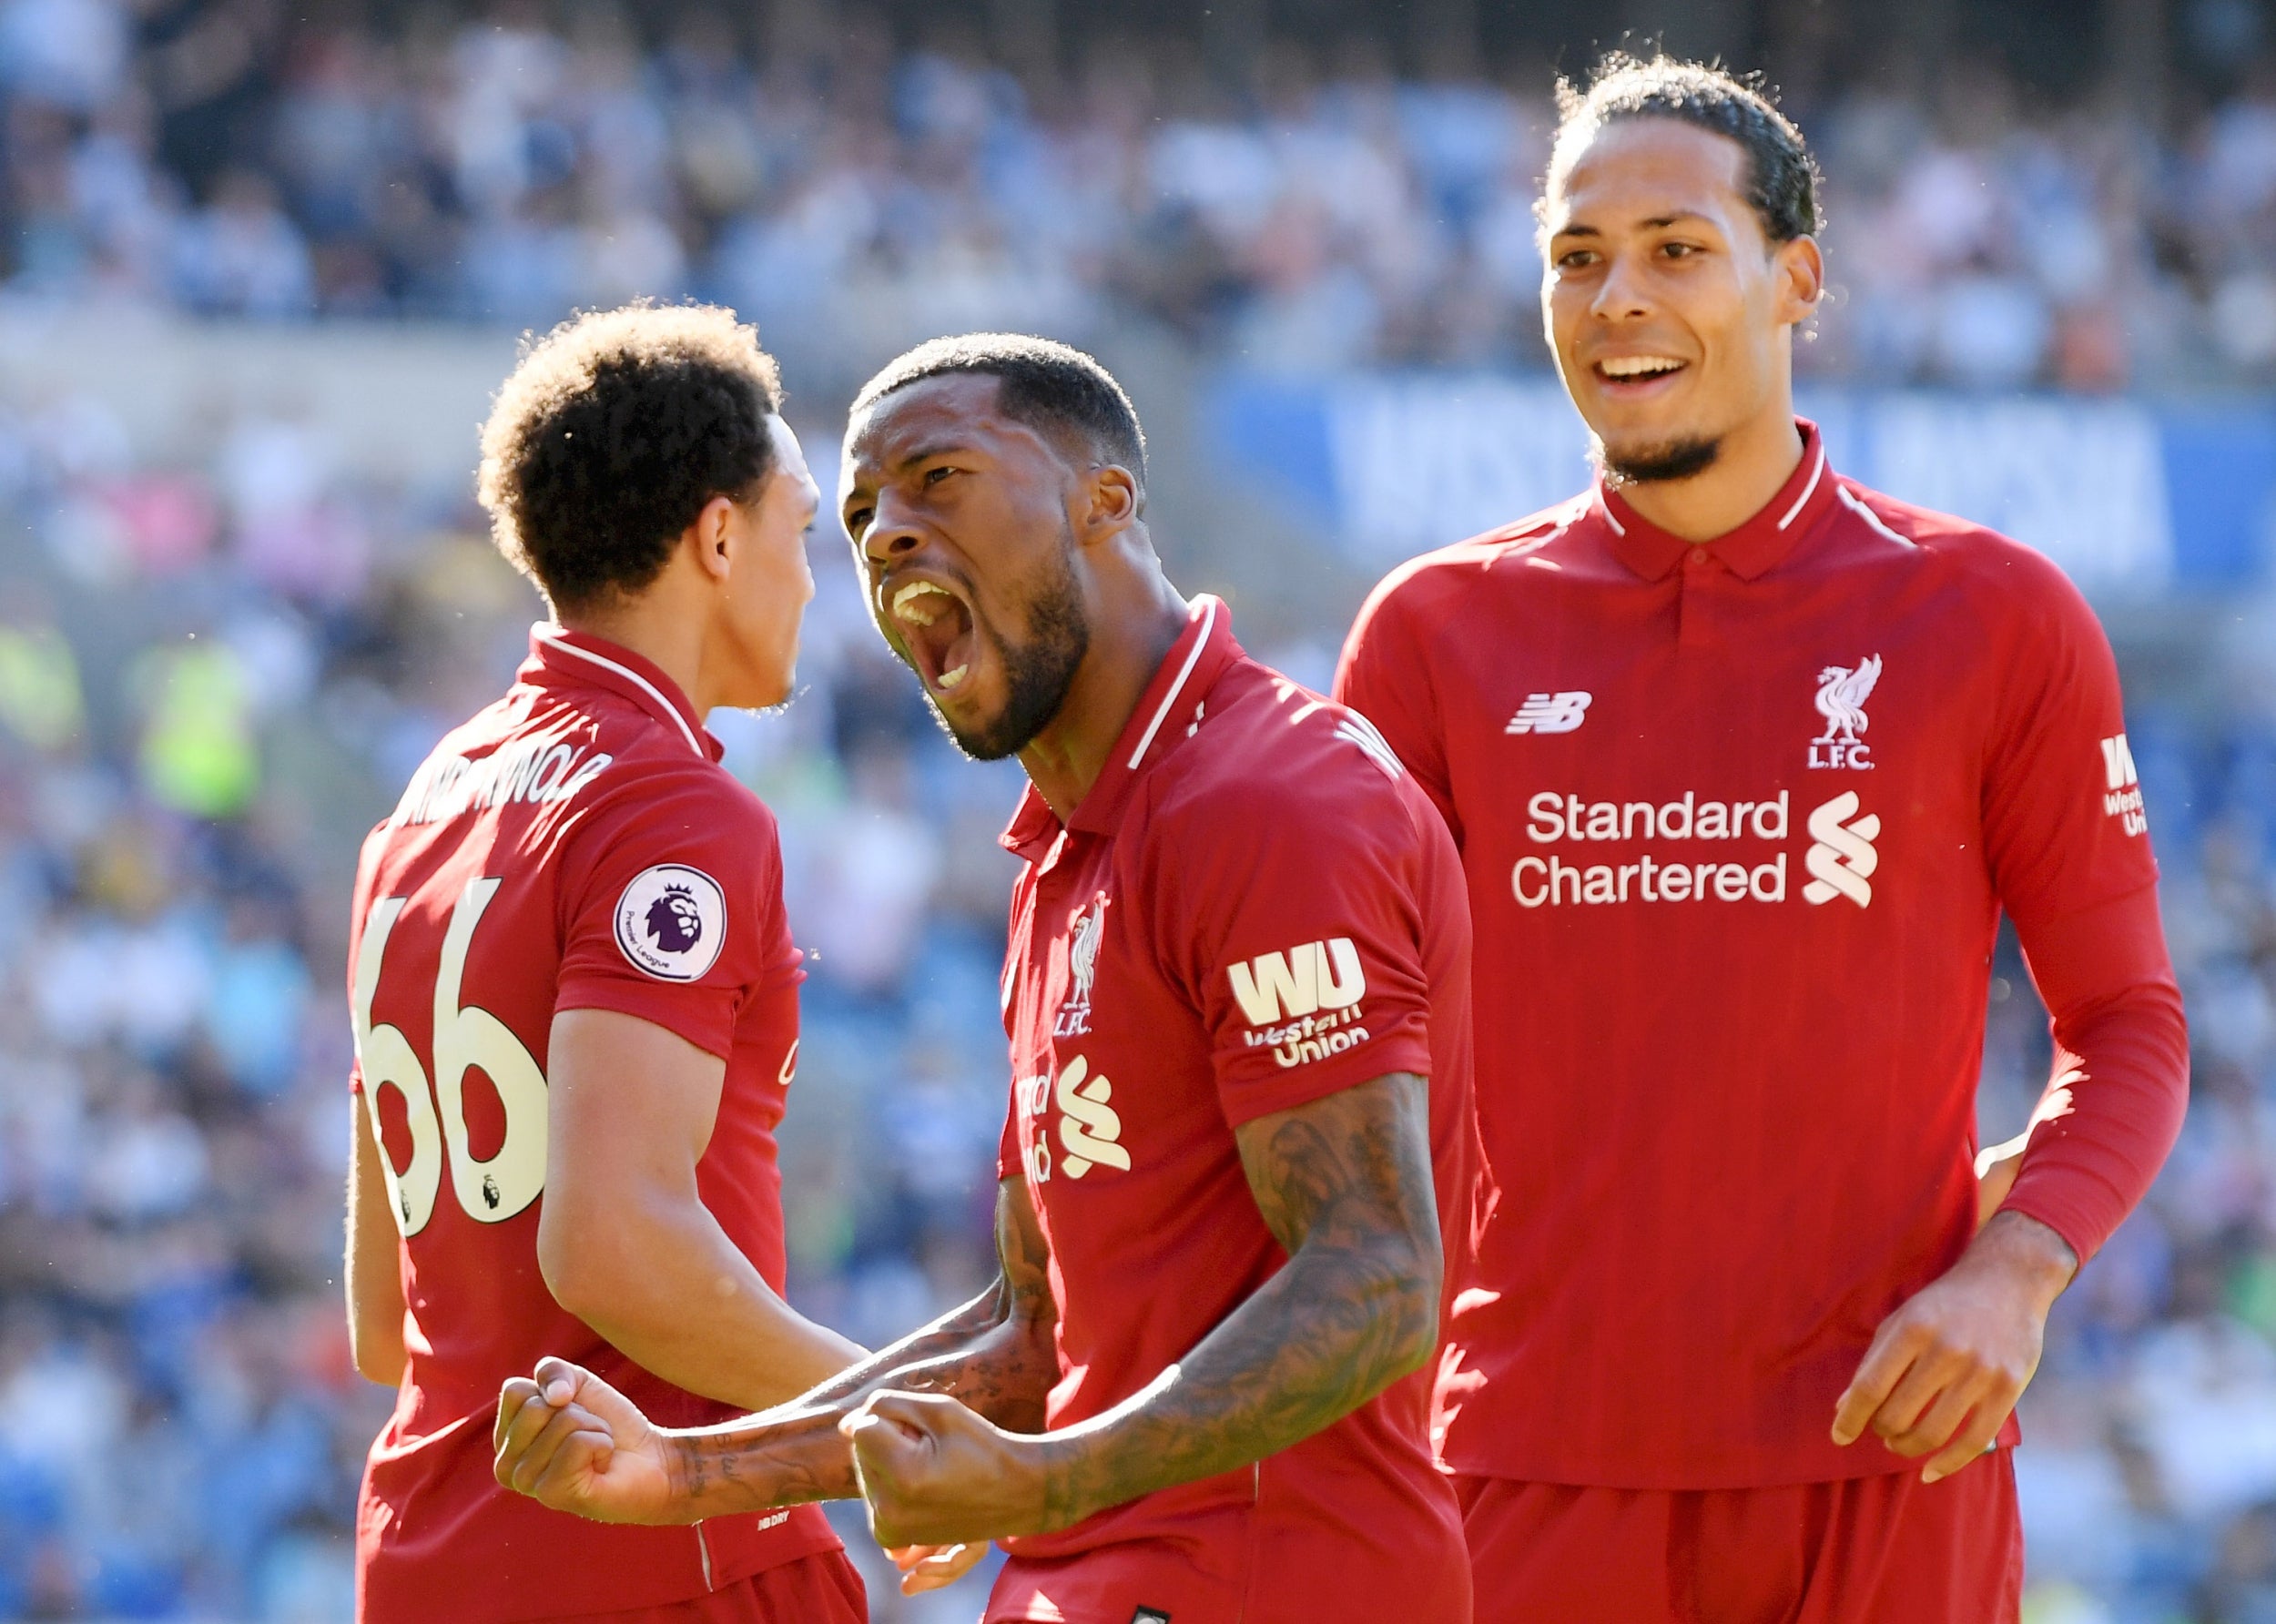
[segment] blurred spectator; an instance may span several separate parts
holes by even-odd
[[[1299,39],[1273,41],[1243,85],[1207,80],[1179,50],[1120,37],[1092,41],[1095,67],[1043,107],[1004,69],[936,51],[891,61],[872,25],[783,31],[780,49],[754,63],[714,21],[645,42],[620,11],[584,7],[557,34],[533,5],[505,5],[450,32],[292,29],[267,6],[186,0],[154,27],[110,0],[8,0],[0,6],[0,70],[15,284],[46,297],[169,299],[193,310],[269,318],[395,311],[546,325],[574,307],[693,293],[728,299],[778,332],[827,325],[882,350],[939,330],[1001,324],[1076,331],[1109,306],[1158,319],[1213,352],[1275,371],[1377,364],[1539,364],[1531,203],[1552,122],[1546,76],[1396,84],[1364,48],[1331,66]],[[2030,111],[1987,52],[1955,56],[1929,99],[1891,97],[1875,71],[1798,109],[1825,159],[1834,295],[1806,360],[1821,374],[1870,381],[2085,389],[2276,375],[2276,62],[2257,26],[2221,25],[2222,70],[2169,132],[2083,107]]]

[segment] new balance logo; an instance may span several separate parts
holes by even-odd
[[[1554,693],[1530,693],[1505,727],[1506,735],[1542,734],[1550,735],[1570,733],[1580,727],[1592,701],[1592,694],[1586,691],[1565,691]]]
[[[1816,807],[1809,816],[1805,827],[1814,841],[1804,856],[1805,868],[1813,878],[1802,888],[1804,899],[1818,906],[1844,896],[1862,908],[1870,906],[1873,892],[1868,881],[1877,868],[1878,855],[1874,843],[1882,828],[1877,814],[1857,815],[1861,803],[1857,794],[1850,790]]]
[[[1228,967],[1228,975],[1235,996],[1251,1027],[1271,1026],[1285,1020],[1312,1015],[1322,1010],[1341,1010],[1357,1003],[1367,990],[1364,970],[1352,940],[1342,937],[1301,944],[1285,952],[1270,952]]]
[[[2131,836],[2142,834],[2147,828],[2146,807],[2136,768],[2126,736],[2122,734],[2099,740],[2105,770],[2106,793],[2102,803],[2107,815],[2121,819],[2125,834]]]

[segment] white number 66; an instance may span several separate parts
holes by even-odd
[[[470,881],[452,911],[433,990],[434,1089],[404,1032],[391,1024],[371,1025],[371,1011],[387,944],[407,898],[381,898],[371,908],[358,950],[351,1018],[370,1126],[378,1142],[391,1205],[405,1238],[420,1233],[432,1216],[446,1151],[453,1193],[466,1214],[481,1223],[503,1223],[524,1210],[543,1191],[547,1147],[547,1081],[530,1052],[493,1013],[459,1000],[472,937],[502,881],[486,877]],[[493,1157],[479,1161],[471,1152],[464,1108],[464,1075],[477,1068],[490,1078],[505,1110],[503,1142]],[[412,1142],[410,1164],[399,1172],[387,1155],[380,1128],[380,1093],[391,1087],[403,1097]]]

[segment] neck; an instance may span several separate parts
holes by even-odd
[[[1699,473],[1684,480],[1646,482],[1621,487],[1621,495],[1636,513],[1659,528],[1686,541],[1705,542],[1731,532],[1762,511],[1792,475],[1803,455],[1804,439],[1794,421],[1789,394],[1783,391],[1774,411],[1768,411],[1722,438],[1714,462]]]
[[[678,596],[661,580],[655,587],[634,596],[622,596],[573,612],[556,610],[556,619],[564,628],[605,639],[645,658],[670,677],[689,700],[700,719],[718,702],[706,690],[704,675],[705,615],[699,608],[673,602]]]
[[[1150,561],[1089,606],[1092,616],[1089,646],[1054,716],[1018,755],[1031,781],[1063,825],[1099,776],[1151,681],[1188,623],[1188,605]]]

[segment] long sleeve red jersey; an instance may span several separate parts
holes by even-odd
[[[1659,531],[1603,487],[1541,516],[1415,561],[1379,587],[1350,635],[1337,695],[1372,718],[1447,816],[1463,854],[1474,919],[1478,1110],[1489,1170],[1442,1370],[1435,1424],[1444,1461],[1463,1473],[1641,1488],[1730,1487],[1864,1477],[1905,1464],[1878,1445],[1833,1446],[1833,1409],[1882,1319],[1958,1258],[1974,1231],[1976,1113],[1990,953],[2004,907],[2053,1014],[2058,1063],[2008,1206],[2048,1223],[2087,1258],[2140,1197],[2177,1134],[2187,1087],[2185,1029],[2156,910],[2155,870],[2107,640],[2083,599],[2045,557],[1977,526],[1901,503],[1837,476],[1807,423],[1804,458],[1787,485],[1753,520],[1702,546]]]

